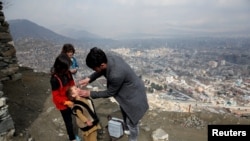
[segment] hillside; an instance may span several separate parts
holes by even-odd
[[[32,69],[26,68],[20,68],[20,71],[23,75],[22,79],[17,81],[9,81],[4,83],[4,93],[9,99],[8,103],[9,107],[9,111],[15,123],[16,131],[16,135],[13,139],[13,141],[27,141],[27,138],[32,138],[37,141],[66,141],[67,139],[60,113],[55,108],[51,101],[51,97],[49,81],[49,74],[43,73],[34,73]],[[150,109],[141,121],[140,128],[140,134],[139,141],[152,141],[151,135],[156,129],[161,128],[169,134],[169,141],[207,141],[207,124],[249,124],[250,119],[239,118],[229,114],[219,115],[205,112],[193,113],[183,113],[163,111],[163,110],[157,108],[153,108],[150,104]],[[95,99],[94,102],[103,127],[107,126],[107,115],[113,115],[111,116],[121,117],[118,105],[116,103],[112,103],[109,99]],[[110,139],[105,131],[102,137],[104,137],[98,141],[106,141]],[[119,141],[127,141],[127,136],[123,136]]]

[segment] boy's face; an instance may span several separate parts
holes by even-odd
[[[74,97],[78,96],[80,89],[78,87],[74,86],[72,88],[72,97]]]

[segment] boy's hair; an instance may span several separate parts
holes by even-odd
[[[72,97],[72,88],[75,86],[71,86],[67,88],[66,93],[67,98],[71,101],[74,101],[75,99],[76,98]]]
[[[64,53],[73,52],[74,55],[75,51],[75,50],[73,45],[69,43],[65,44],[64,43],[61,53]]]
[[[86,58],[86,64],[89,68],[94,69],[96,67],[102,66],[100,65],[103,63],[107,63],[107,59],[106,55],[103,50],[100,49],[96,47],[93,47],[88,54]]]

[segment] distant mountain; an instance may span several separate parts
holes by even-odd
[[[24,19],[17,19],[15,20],[11,20],[7,21],[10,25],[10,31],[14,41],[15,40],[26,38],[31,38],[41,40],[51,41],[56,42],[72,42],[75,40],[61,35],[60,35],[46,28],[28,20]]]
[[[65,36],[75,39],[79,40],[94,39],[102,39],[104,38],[100,36],[89,32],[85,30],[78,30],[70,28],[64,28],[59,31],[57,32]]]
[[[99,36],[83,30],[79,30],[79,31],[71,29],[67,29],[61,32],[60,31],[61,35],[51,30],[37,24],[28,20],[24,19],[14,19],[16,20],[11,20],[7,21],[10,25],[10,31],[14,41],[17,40],[22,39],[29,38],[42,41],[44,40],[53,42],[64,43],[68,42],[75,43],[86,43],[86,42],[90,43],[90,45],[98,43],[101,44],[105,44],[114,42],[114,40],[110,39],[106,39]]]

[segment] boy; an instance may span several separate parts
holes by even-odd
[[[77,124],[79,127],[83,132],[83,137],[84,141],[97,141],[97,130],[101,128],[101,127],[99,124],[99,120],[96,114],[93,102],[91,99],[87,98],[80,97],[79,94],[81,91],[81,89],[76,87],[77,86],[72,86],[67,89],[66,94],[69,99],[69,100],[73,101],[74,105],[71,107],[72,109],[73,114],[76,116],[76,120]]]

